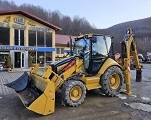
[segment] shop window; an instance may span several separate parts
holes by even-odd
[[[4,28],[0,27],[0,45],[10,45],[10,41],[9,43],[10,37],[10,29],[8,28]]]
[[[28,41],[29,39],[29,46],[36,46],[36,31],[33,31],[29,30],[28,32],[29,36]]]
[[[46,35],[44,32],[40,31],[33,31],[30,30],[28,31],[29,35],[29,39],[28,37],[29,41],[29,46],[33,46],[44,47],[52,47],[52,33],[48,32],[46,32]],[[37,38],[37,46],[36,43],[36,36]],[[37,32],[37,34],[35,33]]]
[[[37,65],[38,63],[40,67],[44,67],[44,62],[45,58],[43,57],[45,57],[44,52],[37,52]]]
[[[38,31],[37,32],[37,46],[40,47],[44,47],[44,32]]]
[[[37,58],[36,56],[36,52],[30,52],[27,54],[29,55],[27,56],[32,58],[32,66],[36,65],[34,64],[39,64],[40,67],[44,67],[46,62],[46,65],[50,65],[52,61],[52,53],[50,52],[37,52]]]
[[[30,52],[27,54],[29,55],[27,56],[32,58],[32,65],[34,66],[36,63],[36,52]]]
[[[18,30],[15,29],[14,31],[15,37],[15,45],[19,45],[19,34]]]
[[[13,41],[15,41],[15,45],[19,45],[24,46],[24,30],[16,29],[14,31],[15,40]]]
[[[52,62],[52,53],[50,52],[46,52],[46,65],[50,65]]]
[[[64,54],[64,48],[56,48],[56,53],[59,54]]]
[[[23,46],[24,46],[24,30],[20,30],[20,45]]]
[[[52,33],[48,32],[46,32],[46,47],[52,47]]]
[[[9,53],[8,51],[0,51],[0,66],[6,67],[5,66],[6,59]]]

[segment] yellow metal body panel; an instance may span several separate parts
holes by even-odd
[[[100,88],[101,88],[101,85],[99,84],[102,73],[103,75],[104,73],[107,69],[108,68],[111,66],[118,66],[122,69],[121,67],[117,62],[110,58],[108,58],[103,64],[98,73],[99,74],[94,75],[96,76],[88,77],[82,76],[81,79],[86,85],[87,90],[95,89]]]
[[[100,77],[93,76],[91,77],[85,77],[84,76],[83,81],[87,84],[99,83],[100,79]]]
[[[96,76],[101,76],[103,73],[104,75],[104,73],[107,69],[108,68],[111,66],[117,66],[121,68],[122,70],[122,68],[117,62],[110,58],[108,58],[104,63]]]
[[[28,107],[27,107],[28,109],[40,114],[45,115],[47,115],[54,112],[55,106],[55,86],[53,82],[51,82],[48,78],[47,81],[49,81],[45,90],[44,89],[44,93],[39,97]]]
[[[98,83],[95,83],[91,84],[87,84],[86,86],[87,90],[89,90],[101,88],[100,84]]]
[[[99,85],[100,77],[93,76],[91,77],[82,77],[81,80],[84,81],[84,82],[86,85],[87,90],[98,89],[96,88],[101,88],[100,83]]]

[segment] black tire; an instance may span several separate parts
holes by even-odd
[[[86,89],[84,85],[81,81],[68,80],[63,86],[62,91],[62,98],[65,103],[66,104],[73,107],[80,105],[83,101],[84,103],[84,100],[86,96]]]
[[[120,91],[122,87],[124,79],[123,76],[123,74],[120,68],[116,66],[111,66],[113,67],[109,67],[102,76],[100,82],[101,87],[102,85],[101,92],[108,96],[114,96],[118,94],[119,94]]]

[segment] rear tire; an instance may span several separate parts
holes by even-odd
[[[122,87],[123,81],[124,81],[123,74],[120,68],[116,66],[111,66],[113,67],[109,67],[105,72],[101,78],[100,83],[101,87],[102,85],[101,92],[108,96],[114,96],[118,94],[119,94],[120,91]]]
[[[83,83],[80,81],[68,80],[70,81],[67,81],[64,85],[62,89],[62,98],[65,103],[66,104],[73,107],[80,105],[83,101],[84,103],[84,100],[86,96],[86,89]]]

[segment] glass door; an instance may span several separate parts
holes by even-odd
[[[21,68],[24,68],[25,66],[25,61],[24,58],[25,60],[25,56],[24,52],[21,52]]]
[[[14,55],[14,68],[24,68],[25,66],[25,53],[23,52],[15,52]]]

